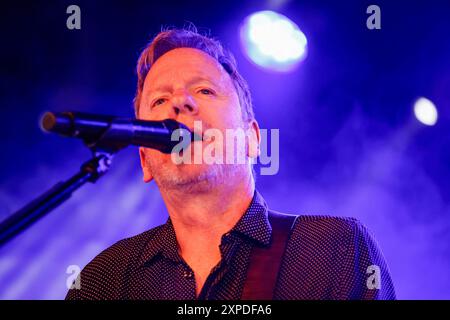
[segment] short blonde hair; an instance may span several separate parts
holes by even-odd
[[[193,48],[201,50],[209,55],[219,62],[230,76],[237,92],[239,98],[243,120],[249,122],[254,119],[254,114],[251,95],[248,85],[244,78],[238,73],[236,61],[234,57],[228,50],[224,49],[220,42],[216,40],[198,33],[195,27],[191,27],[188,29],[174,29],[162,31],[148,44],[139,57],[137,65],[137,74],[138,78],[136,94],[134,100],[134,105],[136,117],[138,117],[139,108],[143,90],[145,79],[152,65],[163,55],[169,51],[178,48]]]

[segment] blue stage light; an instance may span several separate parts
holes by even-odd
[[[426,98],[422,97],[415,102],[414,108],[414,112],[417,119],[417,120],[426,125],[431,126],[435,125],[437,121],[438,117],[438,114],[437,109],[433,102]]]
[[[251,61],[264,68],[276,71],[284,72],[293,70],[306,56],[307,50],[307,38],[295,23],[285,16],[272,11],[260,11],[247,17],[241,27],[240,34],[241,44],[246,54]]]

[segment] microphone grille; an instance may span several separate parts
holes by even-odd
[[[51,112],[46,112],[42,117],[40,123],[41,129],[48,132],[52,131],[52,130],[55,126],[57,122],[57,120],[55,114]]]

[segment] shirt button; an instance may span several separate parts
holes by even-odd
[[[193,277],[193,273],[190,271],[184,271],[183,276],[185,278],[189,279]]]

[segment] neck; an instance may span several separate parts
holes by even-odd
[[[166,205],[174,227],[181,252],[196,251],[200,254],[209,248],[212,250],[218,250],[222,235],[232,229],[246,211],[250,204],[255,190],[254,181],[250,174],[243,177],[235,184],[223,184],[212,186],[209,190],[196,193],[187,193],[183,190],[167,190],[161,191],[164,201]]]

